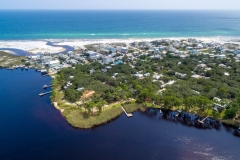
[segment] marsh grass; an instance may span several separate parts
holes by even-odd
[[[131,113],[138,110],[142,109],[144,106],[142,104],[134,103],[132,104],[124,104],[123,106],[128,113]]]
[[[16,65],[24,64],[24,63],[20,61],[23,59],[25,59],[25,57],[13,55],[2,51],[0,51],[0,66],[3,67],[10,67]]]
[[[120,107],[113,107],[115,108],[108,109],[104,111],[97,115],[92,115],[86,112],[79,109],[70,111],[71,112],[70,113],[66,115],[66,120],[74,127],[86,129],[90,128],[104,124],[105,124],[110,121],[113,120],[122,114],[123,111],[122,110]],[[69,111],[65,111],[68,112],[70,112]]]

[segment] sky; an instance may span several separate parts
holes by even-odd
[[[152,10],[150,9],[157,10],[174,10],[172,9],[181,10],[196,10],[194,9],[203,10],[240,10],[240,0],[0,0],[0,9],[57,9],[80,9],[78,10],[87,9],[101,9],[106,10],[106,9],[110,10],[115,9],[141,9]]]

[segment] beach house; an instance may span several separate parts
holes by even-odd
[[[41,63],[46,63],[52,61],[52,57],[50,56],[43,56],[41,59]]]
[[[60,64],[59,60],[55,60],[48,62],[47,65],[50,69],[51,68],[58,67]]]
[[[217,58],[220,59],[225,59],[226,57],[226,55],[218,55]]]
[[[102,58],[103,65],[104,64],[108,64],[112,62],[113,62],[113,58],[109,56],[106,56]]]
[[[180,79],[182,79],[188,74],[178,73],[180,72],[175,72],[175,76]]]

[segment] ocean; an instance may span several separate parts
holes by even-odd
[[[0,10],[0,40],[14,40],[37,39],[80,39],[123,38],[150,38],[173,37],[209,37],[220,36],[235,37],[240,36],[240,32],[239,28],[240,24],[240,11],[184,11],[172,10],[160,11],[156,10],[150,11],[138,10],[134,11],[128,10],[116,10],[118,11],[110,10],[106,11],[102,10],[57,10],[53,11],[49,10],[40,10],[36,11],[32,10]]]

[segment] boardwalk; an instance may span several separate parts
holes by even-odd
[[[134,116],[130,113],[128,114],[125,109],[121,106],[122,109],[125,113],[127,117],[131,117]]]

